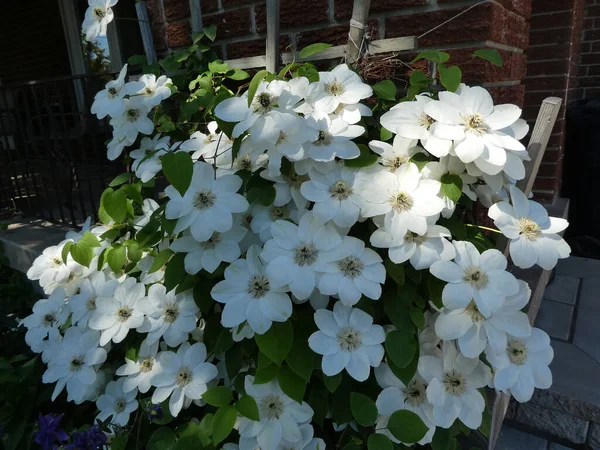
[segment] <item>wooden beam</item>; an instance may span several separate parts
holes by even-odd
[[[280,0],[267,0],[266,5],[267,27],[266,52],[266,61],[265,65],[267,70],[272,73],[276,73],[279,69],[280,61],[279,43],[280,39],[279,33],[280,13]]]
[[[202,16],[201,11],[201,5],[200,0],[190,0],[190,8],[191,16],[190,14],[191,20],[192,32],[196,33],[197,32],[201,32],[203,28]]]
[[[408,37],[404,37],[385,39],[370,42],[367,49],[367,54],[375,54],[391,52],[396,52],[412,50],[417,47],[417,38],[413,36]],[[315,61],[344,58],[346,51],[346,46],[342,45],[331,47],[323,51],[309,57],[302,59],[297,52],[296,54],[290,52],[281,54],[282,63],[286,64],[295,61],[299,62],[306,61]],[[246,69],[257,68],[261,68],[266,66],[266,57],[264,56],[258,56],[235,59],[224,61],[232,68]]]
[[[135,2],[135,6],[142,39],[145,53],[148,63],[151,64],[157,61],[155,49],[153,42],[152,32],[146,5],[144,1]]]
[[[361,57],[365,49],[366,45],[364,45],[363,40],[369,13],[370,4],[370,0],[354,0],[352,15],[348,37],[346,56],[346,63],[353,66]]]

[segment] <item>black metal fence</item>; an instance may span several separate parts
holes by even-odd
[[[107,183],[117,174],[123,171],[122,163],[107,161],[105,142],[112,136],[108,120],[99,120],[89,112],[94,96],[114,74],[103,74],[56,78],[0,87],[0,208],[13,208],[25,215],[41,217],[53,222],[73,226],[79,225],[88,217],[96,214],[100,196]]]

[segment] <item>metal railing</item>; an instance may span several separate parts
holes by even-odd
[[[0,86],[0,208],[14,208],[26,215],[41,217],[52,222],[73,226],[81,224],[87,217],[96,215],[100,195],[112,177],[124,170],[119,162],[108,162],[106,155],[106,142],[111,136],[108,120],[99,120],[89,112],[94,96],[114,74],[106,73],[100,75],[86,75],[55,78],[4,86]]]

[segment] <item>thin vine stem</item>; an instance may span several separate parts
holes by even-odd
[[[493,232],[501,234],[504,234],[499,230],[488,227],[478,225],[474,224],[464,224],[467,226]]]

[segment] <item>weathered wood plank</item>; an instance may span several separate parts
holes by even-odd
[[[201,10],[201,5],[200,0],[190,0],[190,14],[191,20],[192,32],[196,33],[197,32],[201,32],[203,28],[203,24]]]
[[[368,17],[370,5],[370,0],[354,0],[353,4],[353,8],[348,37],[348,41],[346,51],[346,61],[348,64],[353,66],[359,59],[365,49],[363,47],[363,38],[365,33]]]
[[[266,67],[269,72],[274,73],[278,70],[280,63],[279,41],[280,39],[279,31],[280,19],[280,0],[267,0],[266,5],[267,27],[266,52]]]
[[[151,64],[157,61],[156,53],[153,41],[153,37],[145,1],[135,2],[135,6],[142,39],[145,53],[148,63]]]

